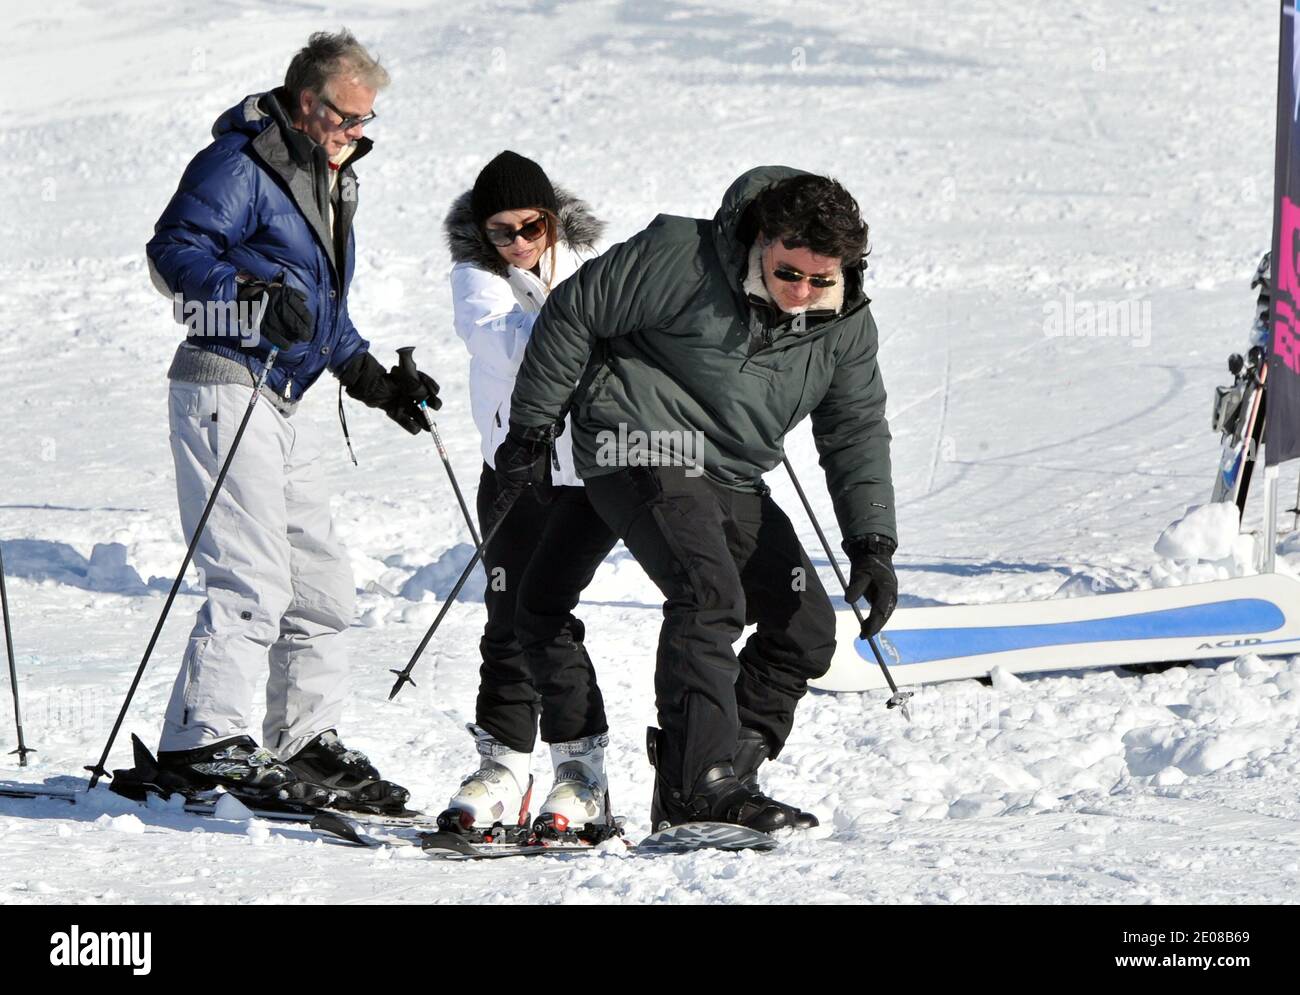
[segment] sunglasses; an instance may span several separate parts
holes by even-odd
[[[501,227],[491,227],[486,229],[486,234],[490,242],[496,246],[503,247],[511,245],[517,237],[521,237],[528,243],[534,242],[548,231],[548,220],[544,214],[518,228],[512,229]]]
[[[834,278],[819,276],[810,276],[788,266],[779,265],[774,268],[773,275],[781,281],[789,283],[798,283],[806,279],[812,288],[823,289],[835,286],[838,281]]]
[[[347,115],[330,101],[322,95],[318,95],[318,99],[326,107],[341,119],[340,123],[336,126],[337,130],[346,131],[361,125],[366,125],[373,121],[377,115],[374,111],[361,115]]]

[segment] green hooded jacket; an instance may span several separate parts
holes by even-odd
[[[862,267],[845,267],[843,302],[838,312],[815,310],[794,318],[744,289],[755,234],[745,210],[761,190],[801,171],[772,165],[747,171],[730,186],[713,221],[660,215],[646,229],[582,266],[550,294],[533,329],[511,399],[511,424],[523,429],[551,426],[571,411],[576,470],[585,480],[643,460],[634,451],[640,439],[657,439],[659,451],[678,446],[693,470],[728,488],[763,491],[762,475],[782,462],[784,436],[806,416],[811,416],[813,434],[843,537],[875,533],[897,540],[884,384],[877,363],[878,333],[862,289]]]

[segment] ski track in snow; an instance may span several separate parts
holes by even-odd
[[[0,222],[0,364],[7,374],[0,455],[0,515],[32,765],[0,765],[5,780],[74,784],[98,755],[182,553],[166,431],[166,372],[178,331],[149,281],[142,251],[155,219],[218,112],[274,82],[308,31],[346,23],[386,61],[395,83],[379,100],[375,153],[364,162],[352,315],[381,358],[410,343],[444,387],[439,427],[463,486],[472,489],[480,459],[466,396],[468,358],[452,332],[441,215],[488,157],[506,146],[536,157],[625,238],[660,212],[708,216],[734,175],[764,161],[835,173],[861,201],[874,238],[869,280],[892,416],[904,604],[986,602],[1050,596],[1075,574],[1149,587],[1160,529],[1207,498],[1218,449],[1206,416],[1228,352],[1243,346],[1254,303],[1247,285],[1270,231],[1276,12],[1246,3],[1028,5],[1011,10],[987,0],[945,9],[943,25],[901,0],[854,6],[775,0],[757,17],[738,1],[540,6],[462,3],[203,4],[112,0],[8,12],[13,51],[0,72],[25,109],[0,123],[0,155],[17,196]],[[910,726],[877,695],[810,694],[766,786],[821,815],[823,828],[769,853],[645,857],[603,852],[517,862],[438,864],[412,849],[363,852],[325,844],[299,826],[215,822],[133,805],[101,790],[81,805],[0,799],[0,903],[59,902],[677,902],[1291,902],[1300,886],[1300,659],[1245,659],[1151,673],[1074,673],[919,689]],[[340,436],[328,462],[334,509],[360,585],[352,704],[343,735],[434,812],[468,770],[482,592],[467,591],[394,704],[385,697],[467,555],[467,533],[432,446],[353,404],[351,426],[361,468],[349,465]],[[660,598],[621,548],[602,566],[582,611],[611,716],[610,789],[634,839],[646,831],[651,780],[642,730],[653,721],[653,653]],[[108,766],[126,766],[132,729],[152,745],[198,597],[181,594]],[[1150,338],[1047,337],[1044,315],[1069,294],[1081,300],[1151,302]],[[825,523],[834,522],[806,424],[789,437],[788,452]],[[769,481],[812,550],[816,539],[781,471]],[[334,421],[330,382],[311,393],[300,416]],[[14,747],[9,693],[0,706],[0,752]],[[539,748],[533,765],[544,793],[550,764]],[[1283,568],[1300,569],[1300,546],[1290,543]]]

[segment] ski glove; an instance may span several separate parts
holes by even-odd
[[[492,523],[496,523],[525,491],[531,490],[535,498],[543,505],[550,500],[551,480],[550,458],[554,439],[557,433],[553,427],[537,427],[525,428],[512,423],[506,437],[498,447],[494,455],[496,481],[499,494],[488,514]]]
[[[251,308],[255,321],[265,294],[266,300],[257,334],[281,351],[299,342],[311,340],[314,329],[314,319],[306,298],[302,292],[277,281],[269,282],[251,280],[239,282],[236,300]],[[256,345],[256,339],[249,344]]]
[[[851,605],[865,595],[871,607],[870,614],[863,624],[862,635],[864,639],[877,634],[889,619],[897,605],[898,587],[896,575],[892,565],[892,556],[896,549],[896,541],[874,533],[845,540],[842,544],[851,561],[850,579],[845,593],[845,600]]]
[[[389,372],[367,351],[359,354],[349,361],[339,374],[339,378],[348,395],[370,407],[382,410],[406,431],[413,435],[429,428],[418,406],[419,400],[425,400],[435,410],[442,405],[437,396],[438,385],[428,376],[418,372],[413,376],[408,376],[396,366]]]

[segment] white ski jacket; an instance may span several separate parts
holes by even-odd
[[[495,451],[508,432],[511,392],[537,315],[546,299],[550,260],[549,250],[542,255],[540,276],[507,264],[473,222],[468,191],[456,200],[444,223],[455,265],[450,273],[455,330],[470,351],[470,396],[472,417],[480,433],[483,459],[493,467]],[[556,247],[554,276],[550,280],[552,288],[597,254],[595,244],[604,228],[584,203],[558,187],[560,239]],[[552,464],[552,480],[556,486],[582,486],[573,465],[571,430],[566,419],[566,430],[556,441],[557,470]]]

